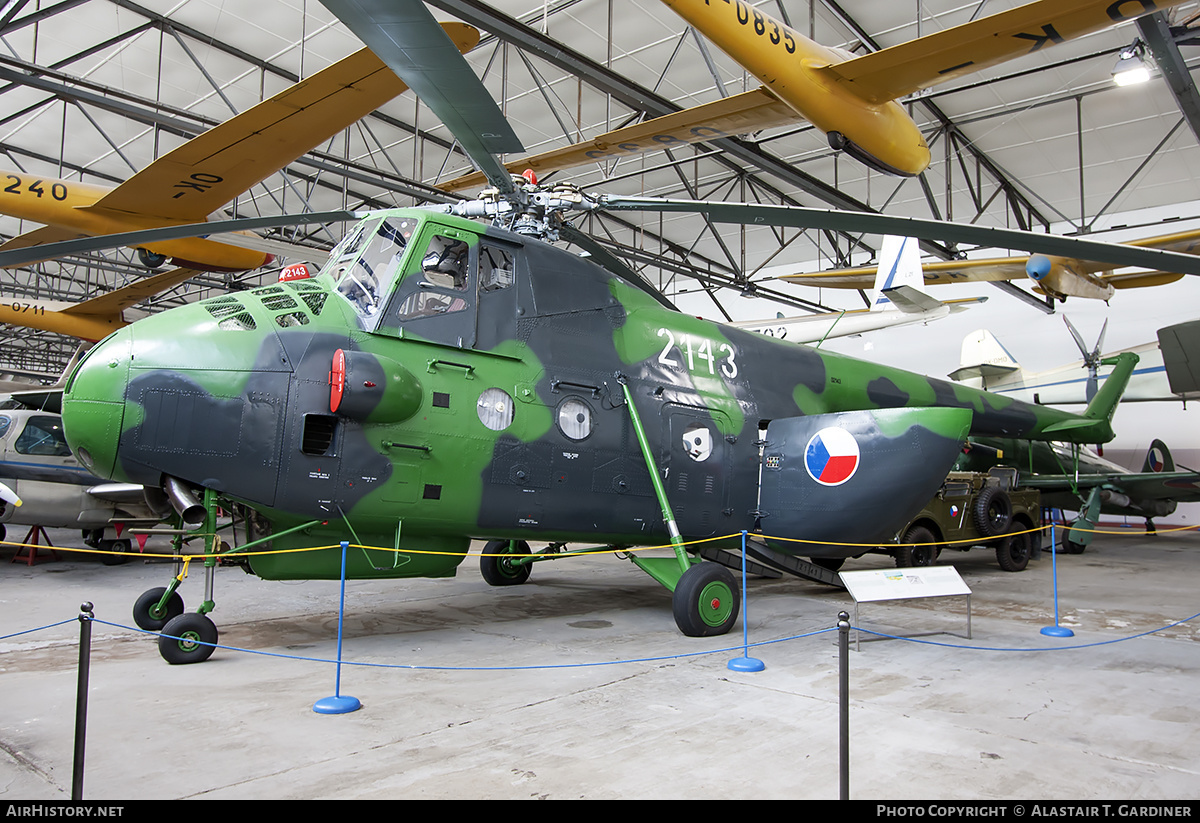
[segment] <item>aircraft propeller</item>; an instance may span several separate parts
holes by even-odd
[[[1086,385],[1086,399],[1090,403],[1098,388],[1098,372],[1102,355],[1101,353],[1107,326],[1107,319],[1105,320],[1094,348],[1089,352],[1080,334],[1065,314],[1063,318],[1083,358],[1084,363],[1088,370],[1088,377]]]

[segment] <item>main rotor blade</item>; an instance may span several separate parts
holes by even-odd
[[[718,222],[809,229],[825,229],[848,233],[889,234],[992,248],[1007,248],[1094,261],[1117,267],[1137,267],[1200,276],[1200,256],[1107,242],[1016,230],[862,212],[767,205],[660,199],[609,195],[598,198],[600,209],[615,211],[640,211],[703,214]]]
[[[507,152],[523,152],[524,148],[492,97],[453,43],[420,0],[319,0],[357,36],[416,93],[418,97],[446,125],[468,155],[494,186],[507,193],[513,190],[510,174],[494,155]]]
[[[330,211],[297,214],[235,219],[178,225],[82,238],[0,252],[0,268],[16,266],[35,261],[59,258],[68,255],[124,246],[133,246],[188,237],[205,237],[219,233],[296,225],[353,221],[362,217],[366,212]]]

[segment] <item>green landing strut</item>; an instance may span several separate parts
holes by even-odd
[[[687,553],[661,480],[653,455],[626,379],[622,376],[619,380],[634,429],[663,517],[674,552],[675,558],[648,558],[635,555],[631,557],[632,562],[669,590],[674,592],[681,576],[700,560],[693,560]]]

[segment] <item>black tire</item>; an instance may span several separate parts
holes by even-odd
[[[1082,554],[1086,549],[1086,545],[1069,540],[1070,529],[1074,527],[1078,521],[1063,524],[1059,533],[1061,534],[1061,542],[1059,547],[1055,547],[1056,552],[1070,554]]]
[[[184,602],[177,592],[172,593],[164,608],[160,611],[157,605],[166,591],[166,587],[159,587],[145,591],[136,601],[133,608],[133,617],[136,624],[144,630],[157,632],[163,629],[167,623],[184,612]]]
[[[138,258],[142,265],[149,269],[154,270],[162,267],[167,262],[167,257],[161,254],[152,252],[144,248],[140,248],[136,250]]]
[[[835,572],[839,571],[846,562],[846,558],[809,558],[813,564],[830,571]]]
[[[1062,543],[1065,553],[1076,555],[1084,553],[1086,549],[1086,545],[1074,542],[1066,538],[1064,538]]]
[[[160,655],[170,664],[177,665],[203,662],[210,657],[218,640],[218,631],[208,616],[197,613],[186,613],[175,617],[166,624],[158,641]]]
[[[702,562],[691,567],[680,577],[673,594],[672,602],[673,614],[678,627],[683,634],[690,637],[716,636],[726,634],[736,622],[740,609],[740,593],[733,575],[722,566],[711,562]]]
[[[1005,572],[1020,572],[1026,568],[1032,554],[1032,540],[1029,532],[1024,531],[1006,535],[999,541],[996,547],[996,553],[998,564]]]
[[[514,542],[497,540],[488,542],[485,546],[480,561],[480,569],[482,577],[490,586],[508,586],[524,584],[529,578],[532,570],[530,563],[512,564],[511,559],[497,555],[511,554],[526,555],[530,553],[529,544],[522,540]]]
[[[985,486],[976,498],[973,509],[974,523],[979,533],[986,537],[994,537],[1004,535],[1008,530],[1012,521],[1013,509],[1011,499],[1005,491],[997,486]]]
[[[901,568],[916,567],[926,567],[934,565],[940,553],[940,546],[936,545],[937,538],[928,527],[919,525],[910,527],[902,538],[901,543],[906,545],[902,545],[893,553],[896,566]]]
[[[125,564],[129,559],[128,555],[132,548],[130,539],[117,539],[109,541],[100,541],[99,548],[105,552],[101,557],[102,564],[108,566],[113,566]]]

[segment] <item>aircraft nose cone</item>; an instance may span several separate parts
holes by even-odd
[[[116,460],[118,444],[122,430],[133,333],[127,328],[115,332],[91,350],[78,365],[68,380],[63,396],[62,417],[68,443],[78,460],[95,475],[111,479],[121,479]]]
[[[1026,268],[1027,275],[1034,280],[1039,282],[1045,278],[1052,268],[1052,261],[1043,255],[1039,255],[1035,254],[1030,257],[1027,263]]]

